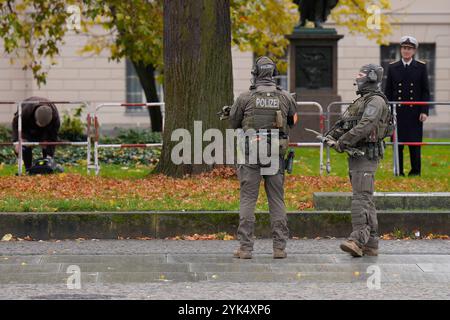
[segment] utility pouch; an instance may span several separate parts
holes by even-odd
[[[280,129],[283,128],[283,116],[281,110],[277,110],[279,111],[276,111],[276,128]]]

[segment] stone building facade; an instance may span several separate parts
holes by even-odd
[[[400,54],[396,48],[402,35],[411,35],[417,38],[420,44],[418,58],[428,62],[433,99],[437,101],[450,101],[450,2],[443,0],[418,1],[414,0],[392,0],[393,8],[391,13],[398,22],[394,22],[394,32],[388,39],[391,45],[381,47],[373,41],[359,35],[352,35],[344,28],[334,25],[332,21],[327,22],[325,27],[334,28],[345,37],[338,43],[338,93],[344,102],[355,99],[353,80],[359,67],[367,63],[380,63],[386,65]],[[67,38],[57,65],[52,67],[49,72],[47,84],[39,88],[33,79],[31,72],[22,70],[19,64],[10,64],[10,58],[5,53],[0,54],[0,101],[11,100],[18,101],[31,96],[42,96],[54,100],[79,100],[88,101],[93,105],[103,102],[135,102],[144,98],[138,84],[136,76],[129,63],[123,61],[118,63],[108,61],[107,53],[97,56],[80,56],[78,52],[86,41],[82,35],[69,34]],[[102,125],[109,127],[149,127],[149,120],[146,110],[136,109],[126,111],[124,108],[105,108],[101,115]],[[252,67],[254,56],[252,52],[242,52],[233,48],[233,71],[235,96],[248,89],[250,82],[250,71]],[[429,136],[450,136],[450,105],[435,108],[426,124],[425,129]],[[15,106],[0,106],[0,123],[9,123],[15,110]],[[281,80],[282,84],[287,85],[287,77]],[[2,47],[0,42],[0,53]]]

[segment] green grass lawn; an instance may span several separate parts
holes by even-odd
[[[130,179],[143,178],[149,175],[152,171],[154,167],[146,166],[133,166],[129,167],[120,165],[109,164],[101,166],[100,176],[108,178],[125,179]],[[86,166],[75,164],[65,165],[64,166],[65,173],[87,175],[87,171]],[[16,165],[0,165],[0,177],[13,176],[16,174],[18,169]],[[94,170],[91,170],[90,175],[94,176]]]
[[[422,179],[438,179],[450,176],[450,146],[426,146],[422,148]],[[303,148],[295,148],[295,155],[293,174],[305,176],[319,176],[319,148],[314,148],[307,147]],[[109,178],[126,179],[146,178],[152,171],[153,166],[135,166],[109,165],[101,164],[100,176]],[[345,177],[348,175],[347,168],[347,155],[338,153],[331,149],[331,173],[327,174],[324,167],[323,175]],[[386,153],[384,159],[380,162],[380,166],[377,172],[377,179],[393,179],[393,165],[392,146],[387,146]],[[73,165],[65,165],[65,172],[87,175],[86,167],[78,163]],[[13,176],[17,171],[17,166],[11,165],[0,165],[0,176]],[[404,153],[405,174],[410,171],[409,150],[406,146]],[[443,139],[427,139],[424,141],[448,141]],[[324,149],[324,154],[323,163],[326,164],[326,149]],[[93,170],[90,174],[93,175]]]
[[[443,177],[449,178],[450,174],[450,146],[424,146],[422,149],[422,174],[421,178],[426,179],[439,179]],[[294,170],[293,174],[298,174],[303,175],[314,176],[319,174],[319,148],[296,148],[296,153]],[[348,175],[347,155],[338,153],[330,149],[331,154],[330,161],[331,167],[331,171],[329,175],[342,177]],[[388,145],[384,159],[380,162],[380,166],[377,172],[377,179],[393,179],[393,147]],[[410,171],[409,148],[405,146],[404,155],[404,170],[406,174]],[[439,142],[450,141],[444,139],[424,139],[428,142]],[[324,149],[324,165],[326,165],[326,149]],[[327,174],[324,168],[323,175]]]

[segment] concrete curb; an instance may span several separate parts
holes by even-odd
[[[0,213],[0,236],[10,233],[17,237],[30,236],[34,239],[74,239],[79,238],[116,239],[120,237],[140,237],[165,238],[179,235],[208,234],[223,232],[235,235],[239,222],[239,216],[237,211],[202,211],[188,212],[167,211],[163,212],[70,212],[48,213]],[[345,237],[351,232],[351,217],[348,211],[305,211],[301,212],[288,212],[290,235],[293,237]],[[439,234],[450,234],[450,211],[379,211],[379,234],[391,232],[398,229],[408,233],[419,229],[422,235],[430,233]],[[255,233],[256,237],[271,238],[270,223],[270,215],[266,212],[258,212]]]

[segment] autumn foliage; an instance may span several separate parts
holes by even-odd
[[[0,212],[11,206],[16,207],[15,211],[45,211],[116,210],[120,211],[133,210],[239,210],[239,182],[232,168],[224,168],[197,176],[187,176],[181,179],[172,178],[162,175],[151,175],[142,179],[121,179],[98,177],[91,177],[78,174],[62,174],[50,176],[4,177],[0,178]],[[312,196],[314,192],[329,192],[333,191],[350,192],[351,188],[348,178],[344,177],[324,176],[325,177],[293,175],[286,177],[285,190],[285,199],[288,210],[304,210],[313,208]],[[388,179],[376,181],[376,191],[444,191],[448,188],[446,180],[426,180],[418,179]],[[267,199],[265,193],[261,190],[257,205],[257,210],[267,210]]]

